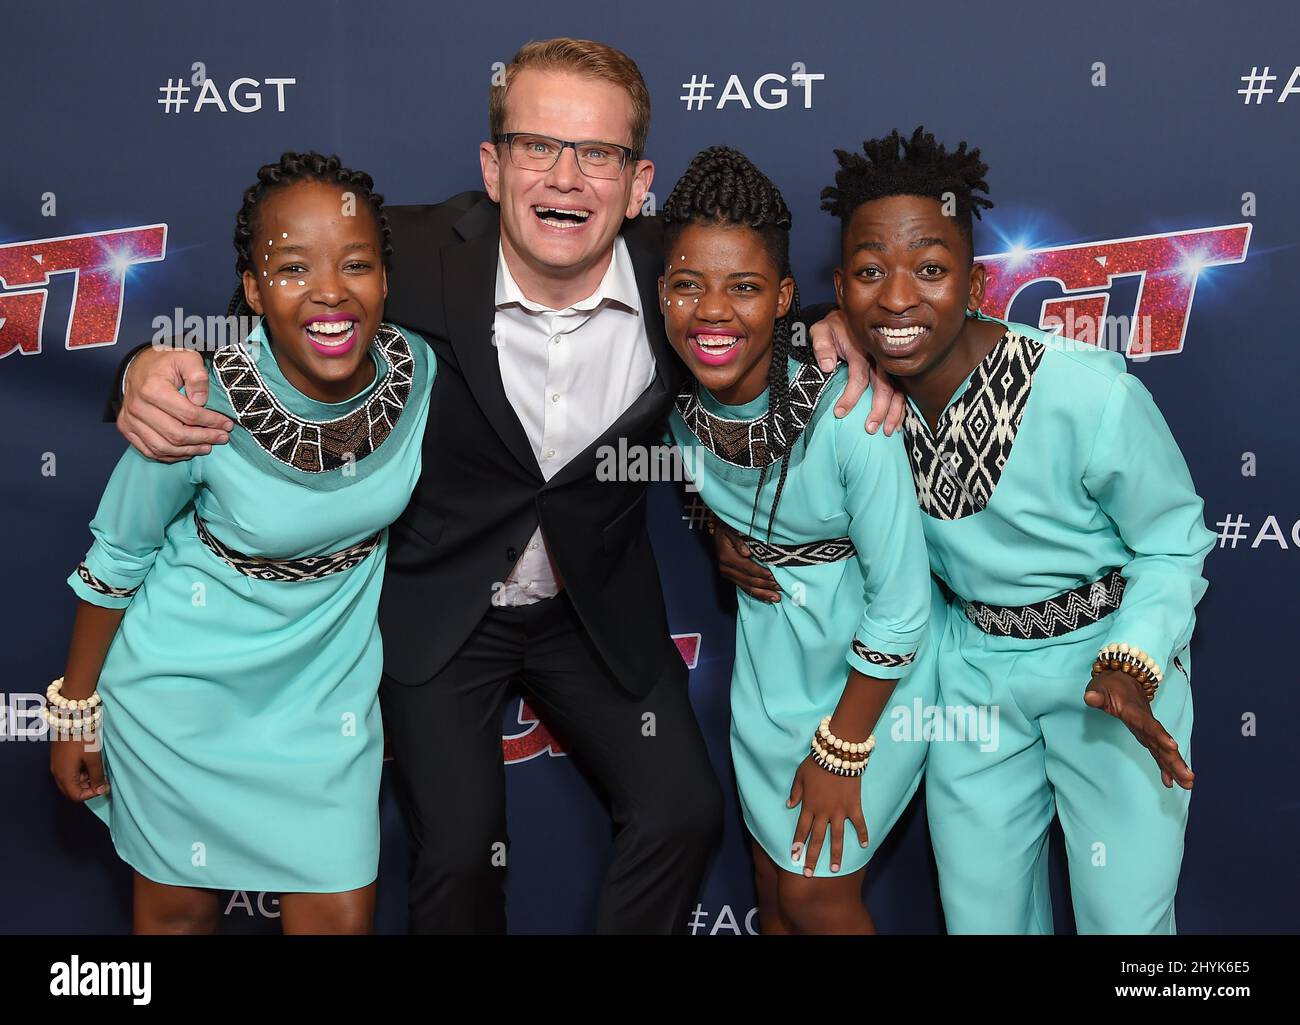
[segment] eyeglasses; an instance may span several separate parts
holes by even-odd
[[[600,179],[618,179],[628,160],[637,158],[637,151],[623,145],[595,140],[569,141],[532,133],[510,132],[494,136],[494,142],[507,145],[513,165],[527,170],[548,171],[555,166],[565,148],[573,148],[581,172],[588,177]]]

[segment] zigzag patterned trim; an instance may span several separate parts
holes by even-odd
[[[962,607],[972,623],[986,633],[1029,640],[1046,639],[1063,635],[1095,622],[1119,608],[1126,583],[1120,569],[1116,568],[1101,578],[1040,602],[1020,607],[993,606],[984,603],[961,601]]]
[[[833,563],[856,556],[856,549],[850,538],[844,537],[813,541],[791,546],[776,545],[747,536],[741,535],[741,539],[747,544],[754,560],[767,565],[780,566],[807,566]]]
[[[194,517],[200,540],[215,554],[233,568],[244,575],[265,581],[296,582],[317,579],[347,570],[360,563],[378,547],[383,531],[378,532],[371,537],[336,552],[315,556],[292,559],[278,559],[245,555],[220,542],[208,530],[196,511]]]
[[[85,584],[97,592],[110,597],[131,597],[138,589],[139,585],[129,588],[116,587],[105,582],[96,577],[89,571],[84,561],[77,566],[76,574]]]
[[[977,367],[963,395],[942,413],[933,438],[925,421],[908,405],[903,432],[921,511],[940,520],[957,520],[978,512],[987,506],[1004,470],[1021,423],[1035,373],[1046,347],[1040,342],[1008,331]]]
[[[780,442],[788,437],[791,444],[806,428],[816,408],[822,392],[831,376],[825,373],[814,363],[800,365],[789,385],[791,413],[789,423],[773,416],[770,409],[761,416],[750,420],[734,420],[719,416],[704,408],[698,397],[698,382],[689,380],[675,400],[677,410],[688,428],[704,446],[725,462],[743,468],[758,468],[771,464],[774,460],[769,454],[772,441]]]
[[[854,654],[873,665],[890,668],[898,668],[906,666],[912,663],[916,656],[916,651],[903,655],[881,652],[868,647],[855,637],[852,643],[852,650]]]
[[[373,340],[388,364],[367,400],[354,411],[328,421],[310,421],[288,411],[270,388],[249,353],[239,346],[226,346],[213,355],[213,365],[240,422],[262,449],[279,461],[304,472],[326,472],[362,458],[376,449],[392,432],[411,392],[415,361],[403,334],[391,325],[381,324]]]

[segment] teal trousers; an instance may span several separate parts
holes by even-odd
[[[929,747],[926,789],[928,815],[948,933],[1052,933],[1053,927],[1048,881],[1048,830],[1054,816],[1059,816],[1065,840],[1074,913],[1078,933],[1173,934],[1174,901],[1181,864],[1190,791],[1163,786],[1157,763],[1120,720],[1083,703],[1094,657],[1106,639],[1110,617],[1055,639],[1028,641],[984,634],[953,606],[939,652],[939,700],[948,725],[937,722]],[[1177,741],[1188,766],[1193,715],[1190,687],[1190,654],[1185,647],[1167,666],[1151,707],[1155,716]],[[961,729],[978,716],[993,729]]]

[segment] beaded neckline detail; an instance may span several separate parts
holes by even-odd
[[[1024,414],[1036,371],[1046,350],[1042,342],[1008,331],[981,361],[960,397],[941,414],[934,433],[909,404],[904,422],[904,434],[915,487],[922,512],[941,520],[958,520],[979,512],[988,505],[1006,466]]]
[[[787,448],[807,428],[830,376],[813,363],[801,364],[790,382],[790,415],[788,421],[774,415],[770,408],[757,418],[735,421],[711,412],[700,401],[697,382],[693,380],[687,382],[675,400],[677,410],[688,428],[708,449],[725,462],[743,468],[760,468],[776,461],[771,453],[774,446]]]
[[[213,366],[239,421],[260,448],[277,461],[306,473],[325,473],[361,459],[379,447],[395,427],[412,389],[415,361],[403,333],[390,325],[381,324],[373,342],[387,364],[366,400],[353,411],[329,420],[317,421],[298,416],[285,407],[269,386],[251,355],[243,347],[227,346],[213,355]]]

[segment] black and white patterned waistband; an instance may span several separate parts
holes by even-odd
[[[776,545],[741,534],[741,540],[749,547],[752,558],[762,564],[780,566],[806,566],[837,562],[856,556],[856,549],[849,537],[843,537],[812,541],[790,546]]]
[[[1061,636],[1096,622],[1119,608],[1126,583],[1119,567],[1100,578],[1040,602],[1023,606],[998,606],[960,600],[961,606],[972,623],[987,634],[1030,640],[1044,639]]]
[[[364,560],[378,547],[383,535],[382,530],[370,537],[338,551],[321,555],[290,559],[277,559],[243,554],[222,543],[210,533],[196,511],[194,518],[200,540],[215,554],[233,568],[244,575],[266,581],[296,582],[317,579],[350,569]]]

